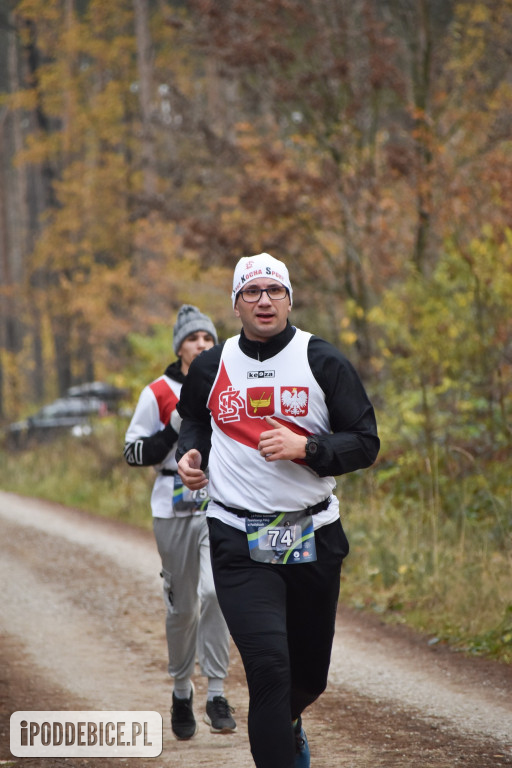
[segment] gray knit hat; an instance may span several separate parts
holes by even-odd
[[[218,342],[217,332],[211,319],[207,316],[201,313],[197,307],[185,304],[179,310],[173,332],[173,345],[175,353],[178,354],[180,348],[182,343],[186,337],[198,331],[203,331],[209,333],[213,337],[215,344]]]

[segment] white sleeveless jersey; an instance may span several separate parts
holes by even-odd
[[[164,374],[143,389],[125,437],[126,442],[135,443],[138,438],[152,435],[165,428],[179,400],[182,384]],[[182,517],[204,514],[204,510],[188,511],[178,511],[174,507],[175,476],[161,474],[162,469],[177,472],[177,463],[175,458],[177,443],[175,443],[164,460],[160,463],[153,466],[157,473],[151,495],[151,507],[153,517],[165,518]],[[135,450],[143,450],[141,446]],[[143,462],[139,458],[138,465]]]
[[[288,345],[274,357],[260,362],[245,355],[238,345],[239,336],[228,339],[224,346],[216,378],[209,395],[208,406],[212,415],[212,446],[209,459],[210,478],[209,493],[212,500],[217,500],[226,505],[262,513],[297,510],[316,504],[329,496],[335,487],[335,477],[319,477],[303,460],[266,462],[257,449],[260,433],[271,428],[264,419],[268,415],[301,435],[330,433],[329,418],[324,394],[313,375],[307,358],[307,348],[311,335],[296,328],[296,333]]]

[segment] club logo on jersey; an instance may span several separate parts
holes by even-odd
[[[275,370],[263,370],[261,371],[248,371],[247,376],[248,379],[275,378]]]
[[[244,408],[245,404],[243,399],[240,395],[240,391],[235,389],[232,385],[230,385],[219,394],[218,403],[219,407],[218,414],[218,419],[224,423],[227,423],[240,420],[240,410]]]
[[[248,388],[245,393],[246,400],[241,396],[240,391],[233,386],[222,360],[218,376],[208,399],[208,406],[215,424],[224,435],[251,449],[257,450],[261,433],[269,428],[264,417],[270,415],[280,424],[287,427],[297,434],[305,435],[310,434],[293,418],[286,418],[282,406],[283,417],[274,413],[276,405],[276,396],[274,387],[263,386]],[[300,387],[283,387],[279,395],[282,400],[284,390],[305,398],[304,413],[307,413],[308,388]],[[296,464],[305,463],[303,459],[295,459]],[[301,405],[298,410],[301,416]]]
[[[274,413],[274,389],[271,387],[252,387],[247,389],[247,400],[246,404],[247,416],[259,418],[257,417],[272,416]]]
[[[284,416],[306,416],[308,412],[309,388],[307,387],[281,387],[281,411]]]

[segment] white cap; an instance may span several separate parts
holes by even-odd
[[[283,262],[276,259],[267,253],[262,253],[257,255],[249,257],[242,257],[237,264],[234,271],[232,296],[233,306],[235,306],[236,298],[238,293],[246,284],[255,279],[260,278],[267,278],[272,279],[280,283],[286,287],[289,293],[291,305],[292,301],[292,290],[288,270],[286,266]]]

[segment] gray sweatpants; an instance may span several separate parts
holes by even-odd
[[[209,678],[226,678],[229,661],[229,633],[217,600],[211,568],[208,529],[205,515],[177,518],[153,518],[153,529],[162,563],[163,591],[166,608],[166,631],[169,659],[168,671],[171,677],[183,680],[191,677],[197,657],[202,674]]]

